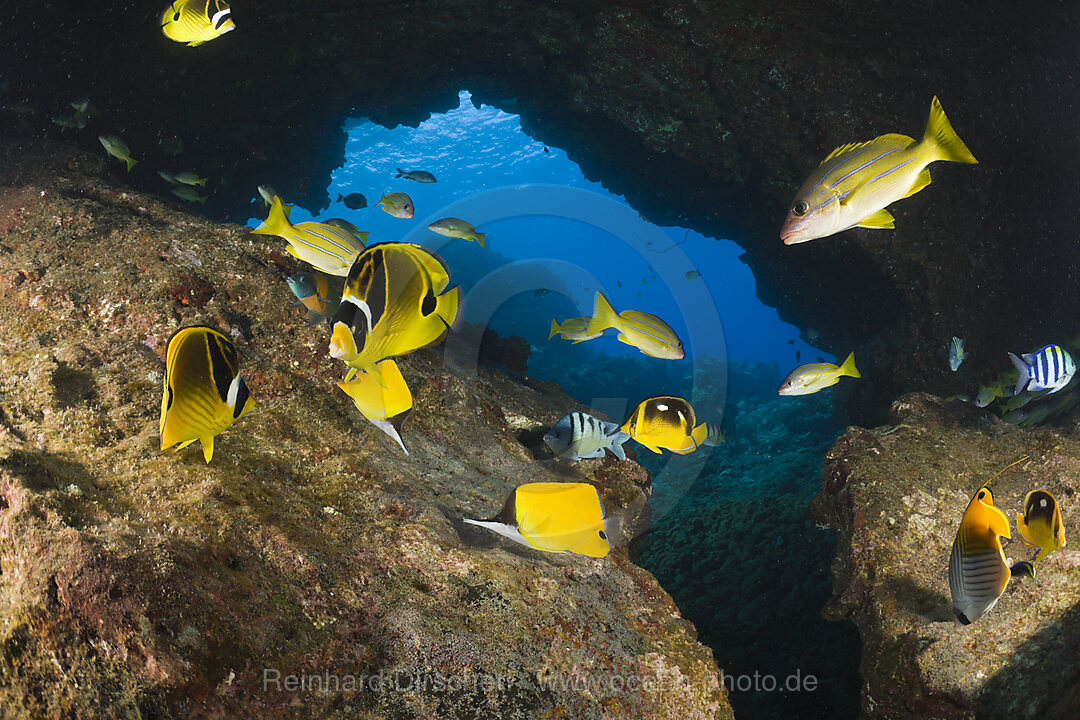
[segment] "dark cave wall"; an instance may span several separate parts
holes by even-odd
[[[955,395],[1008,366],[1004,351],[1022,352],[1077,334],[1067,309],[1076,273],[1072,245],[1077,147],[1071,92],[1080,63],[1070,33],[1080,13],[1075,3],[1047,4],[1040,14],[1006,3],[855,3],[669,2],[329,2],[302,4],[269,1],[233,5],[237,31],[194,50],[167,41],[155,30],[159,11],[130,1],[96,14],[70,2],[25,3],[2,24],[9,33],[6,105],[28,108],[2,113],[11,133],[53,135],[98,152],[97,133],[119,133],[143,162],[129,177],[134,185],[165,192],[155,168],[194,169],[212,178],[208,214],[242,222],[257,184],[266,183],[313,211],[326,206],[325,186],[343,151],[342,118],[362,115],[385,125],[412,124],[454,105],[460,87],[491,105],[515,96],[526,130],[542,141],[565,148],[590,177],[625,195],[645,216],[660,224],[677,222],[740,242],[759,283],[759,296],[792,323],[821,329],[821,346],[840,355],[856,349],[864,376],[847,401],[857,420],[872,422],[903,387]],[[896,231],[857,231],[799,246],[783,247],[777,233],[788,204],[804,178],[832,147],[892,131],[919,137],[934,93],[980,165],[932,165],[933,185],[895,207]],[[86,131],[63,131],[50,123],[68,101],[87,94],[103,112]],[[971,355],[958,376],[948,372],[943,349],[953,333],[966,338]],[[176,160],[163,154],[157,142],[170,134],[185,138],[184,154]]]

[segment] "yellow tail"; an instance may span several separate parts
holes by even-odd
[[[486,248],[485,235],[484,233],[477,233],[476,236],[477,241],[482,248]]]
[[[840,367],[840,375],[846,375],[855,378],[861,378],[861,375],[855,365],[854,353],[852,351]]]
[[[932,101],[928,120],[923,140],[923,144],[936,159],[971,164],[978,164],[977,160],[956,133],[947,118],[936,95]]]
[[[126,164],[128,173],[130,172],[134,166],[139,162],[131,157],[125,157],[124,160]]]
[[[548,340],[552,339],[562,328],[554,317],[551,322],[551,328]]]
[[[594,301],[594,308],[592,316],[589,321],[586,330],[586,334],[591,335],[602,332],[609,328],[618,328],[620,323],[620,318],[613,308],[601,292],[597,291]]]
[[[697,446],[701,446],[707,438],[708,430],[707,423],[703,423],[692,430],[691,435]]]
[[[267,219],[256,228],[250,231],[255,234],[263,234],[283,236],[292,227],[288,220],[288,216],[279,197],[275,195]]]

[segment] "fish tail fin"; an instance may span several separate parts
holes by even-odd
[[[397,175],[396,173],[395,178],[400,178],[405,176],[405,173],[399,168],[396,169]]]
[[[208,178],[200,178],[195,181],[195,185],[196,184],[205,188]]]
[[[977,160],[957,134],[951,125],[936,95],[932,101],[927,125],[923,139],[923,144],[928,148],[935,159],[970,164],[978,164]]]
[[[618,328],[619,324],[619,317],[604,295],[598,291],[595,296],[593,313],[588,323],[586,330],[586,335],[591,335],[602,332],[609,328]]]
[[[461,306],[461,289],[459,285],[444,293],[437,298],[435,312],[442,320],[448,328],[453,326],[457,320]]]
[[[1030,369],[1028,364],[1014,354],[1010,352],[1009,357],[1019,374],[1013,395],[1018,395],[1030,379]]]
[[[854,351],[848,356],[840,367],[840,374],[849,376],[855,378],[861,378],[861,375],[855,365]]]
[[[337,202],[343,202],[344,198],[343,198],[342,194],[338,193]]]
[[[124,160],[126,164],[128,172],[130,172],[134,166],[139,162],[131,157],[125,157]]]
[[[691,435],[697,446],[702,446],[707,438],[708,431],[708,427],[707,423],[703,423],[692,430]]]
[[[485,233],[477,233],[476,236],[477,241],[482,248],[486,248]]]
[[[550,331],[549,335],[548,340],[550,340],[562,329],[561,327],[555,318],[552,318]]]
[[[250,232],[257,234],[280,235],[287,230],[290,226],[286,212],[283,207],[280,197],[275,195],[266,220]]]

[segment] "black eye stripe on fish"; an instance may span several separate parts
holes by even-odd
[[[229,391],[234,375],[235,364],[230,364],[226,356],[227,349],[222,346],[220,338],[208,334],[206,338],[210,364],[215,387],[222,402],[227,402]]]

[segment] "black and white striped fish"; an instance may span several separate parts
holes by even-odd
[[[1058,345],[1050,344],[1033,353],[1024,354],[1021,358],[1010,352],[1009,357],[1020,374],[1013,395],[1018,395],[1026,386],[1029,392],[1048,390],[1052,393],[1062,389],[1070,382],[1076,370],[1076,364],[1068,352]]]
[[[954,614],[959,624],[968,625],[992,609],[1005,590],[1011,575],[1000,541],[1000,537],[1011,538],[1007,516],[995,506],[991,490],[983,485],[977,492],[966,509],[952,547],[949,564],[949,582]]]
[[[564,415],[542,439],[557,456],[573,460],[600,458],[604,456],[606,448],[621,460],[627,459],[621,444],[630,439],[630,435],[621,431],[615,423],[602,421],[584,412],[576,412]]]

